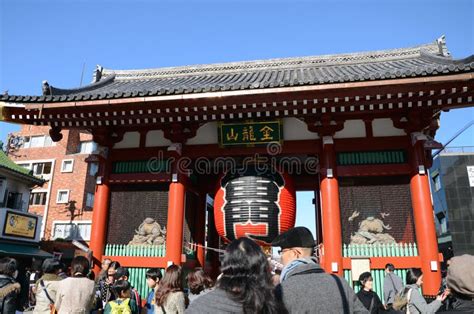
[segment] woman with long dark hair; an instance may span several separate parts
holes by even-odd
[[[406,278],[406,283],[407,285],[404,289],[403,294],[407,297],[408,303],[407,302],[408,309],[410,314],[419,313],[434,313],[442,306],[442,302],[446,299],[448,293],[439,294],[434,301],[428,304],[420,292],[420,288],[423,283],[423,274],[420,268],[412,268],[407,271]]]
[[[284,308],[276,301],[269,264],[265,255],[259,246],[253,241],[247,238],[241,238],[234,241],[228,245],[221,268],[222,273],[218,281],[214,290],[195,300],[190,306],[187,312],[192,313],[221,313],[225,312],[238,313],[280,313],[284,312]]]
[[[184,313],[185,307],[185,296],[183,290],[183,281],[182,270],[180,266],[174,265],[170,265],[166,270],[162,280],[160,282],[155,294],[155,313]]]

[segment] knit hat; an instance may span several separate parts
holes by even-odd
[[[315,245],[315,241],[311,232],[308,228],[304,227],[295,227],[281,234],[274,239],[271,244],[273,246],[278,246],[283,249],[288,248],[300,247],[305,248],[313,248]]]
[[[451,258],[449,268],[448,266],[447,280],[447,284],[449,288],[453,290],[453,291],[471,298],[474,298],[474,273],[473,269],[474,261],[474,255],[463,254],[465,255],[458,256]]]

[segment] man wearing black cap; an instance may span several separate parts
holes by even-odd
[[[326,274],[313,256],[315,242],[310,230],[304,227],[295,227],[276,237],[272,243],[272,246],[281,247],[280,253],[281,257],[281,261],[284,266],[280,278],[280,285],[277,286],[277,296],[282,299],[289,313],[369,313],[360,302],[354,292],[346,282],[335,275]]]

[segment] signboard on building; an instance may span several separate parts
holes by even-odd
[[[283,139],[283,128],[282,123],[279,119],[275,121],[247,122],[229,123],[220,123],[218,128],[219,136],[219,145],[223,147],[232,146],[237,146],[260,145],[275,142],[281,143]]]
[[[467,168],[469,183],[470,187],[474,187],[474,166],[467,166]]]
[[[36,215],[7,209],[3,209],[0,218],[0,223],[2,227],[2,233],[0,238],[16,240],[20,240],[32,242],[37,242],[39,241],[41,221],[41,217]]]
[[[20,238],[34,239],[36,231],[38,219],[37,217],[27,215],[13,212],[14,211],[7,211],[3,232],[3,235],[7,236],[22,237]]]

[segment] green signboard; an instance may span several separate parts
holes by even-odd
[[[251,122],[229,123],[223,123],[219,124],[219,144],[224,147],[229,146],[242,146],[268,144],[266,143],[277,142],[281,143],[283,139],[283,129],[281,121],[277,120],[278,121]]]

